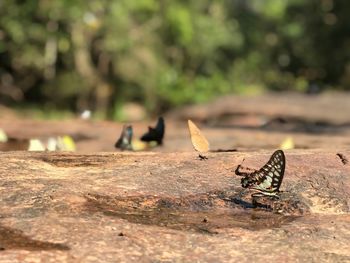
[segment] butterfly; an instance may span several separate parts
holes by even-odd
[[[120,149],[123,150],[132,150],[132,143],[133,129],[131,125],[124,125],[123,128],[122,132],[119,138],[115,144],[115,147]]]
[[[161,116],[160,118],[159,116],[158,121],[155,127],[148,127],[148,132],[144,134],[141,138],[141,141],[150,142],[155,141],[158,145],[162,145],[165,131],[165,125],[164,120]]]
[[[283,179],[285,168],[286,162],[284,152],[281,150],[276,150],[272,155],[267,163],[263,167],[258,170],[254,170],[250,173],[244,172],[240,172],[241,166],[242,165],[238,165],[235,171],[235,175],[244,176],[241,180],[242,187],[252,189],[258,191],[252,195],[252,197],[267,196],[278,197],[279,189]]]
[[[202,154],[205,153],[209,151],[209,143],[205,137],[201,132],[197,126],[190,120],[188,120],[188,126],[191,138],[192,146],[193,144],[194,149],[200,153],[199,156],[200,160],[203,160],[208,159],[207,157]]]

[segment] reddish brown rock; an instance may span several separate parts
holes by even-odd
[[[294,150],[285,152],[287,160],[286,172],[281,188],[283,192],[274,212],[252,208],[249,193],[240,200],[240,179],[231,171],[245,159],[244,165],[253,168],[260,168],[269,158],[271,151],[219,153],[209,153],[207,161],[199,161],[195,152],[171,153],[113,153],[83,154],[14,152],[0,153],[0,201],[0,257],[3,262],[135,262],[225,262],[264,262],[268,261],[293,262],[298,261],[309,262],[316,259],[320,261],[343,262],[349,261],[350,219],[349,211],[350,185],[350,166],[343,164],[336,151],[322,150]],[[340,151],[344,157],[350,156],[350,151]]]

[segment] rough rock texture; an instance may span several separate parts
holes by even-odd
[[[260,168],[268,159],[272,151],[216,153],[209,153],[207,161],[200,161],[195,152],[169,153],[108,153],[84,154],[16,152],[0,153],[0,258],[1,262],[167,262],[350,262],[349,242],[350,238],[350,166],[342,162],[336,151],[322,150],[286,150],[287,166],[282,188],[281,200],[274,211],[252,208],[249,192],[241,196],[240,178],[231,171],[244,160],[244,165],[253,168]],[[344,158],[350,157],[350,151],[340,151]]]

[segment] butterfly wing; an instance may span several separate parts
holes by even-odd
[[[257,184],[254,188],[263,192],[279,192],[279,189],[282,182],[285,170],[285,156],[282,150],[278,150],[273,153],[273,154],[270,159],[258,172],[260,178],[261,178]]]
[[[165,131],[165,123],[163,118],[161,117],[160,117],[155,127],[156,128],[149,127],[149,128],[148,132],[144,134],[141,138],[141,140],[147,142],[156,141],[157,143],[157,144],[161,145],[162,143]]]
[[[161,145],[164,136],[165,130],[165,123],[163,117],[159,117],[157,124],[155,128],[155,130],[156,130],[158,134],[158,138]]]
[[[115,144],[115,147],[120,149],[123,150],[132,150],[132,146],[131,144],[133,133],[133,131],[132,126],[128,126],[124,125],[122,132],[119,138]]]
[[[201,132],[197,126],[190,120],[188,120],[188,125],[192,144],[195,150],[199,152],[204,153],[209,151],[209,143],[205,137]]]
[[[241,181],[242,187],[247,188],[251,188],[259,191],[264,194],[268,195],[272,195],[278,192],[283,179],[285,168],[285,163],[286,163],[284,154],[282,150],[276,150],[272,155],[268,162],[260,169],[252,173],[246,175]]]

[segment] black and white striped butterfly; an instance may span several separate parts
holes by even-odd
[[[254,170],[250,173],[240,171],[242,167],[238,165],[235,171],[235,175],[244,176],[241,180],[242,187],[252,189],[258,191],[252,195],[252,197],[269,196],[278,197],[279,189],[283,179],[285,168],[286,162],[284,152],[281,150],[276,150],[272,155],[267,163],[263,167],[258,170]]]

